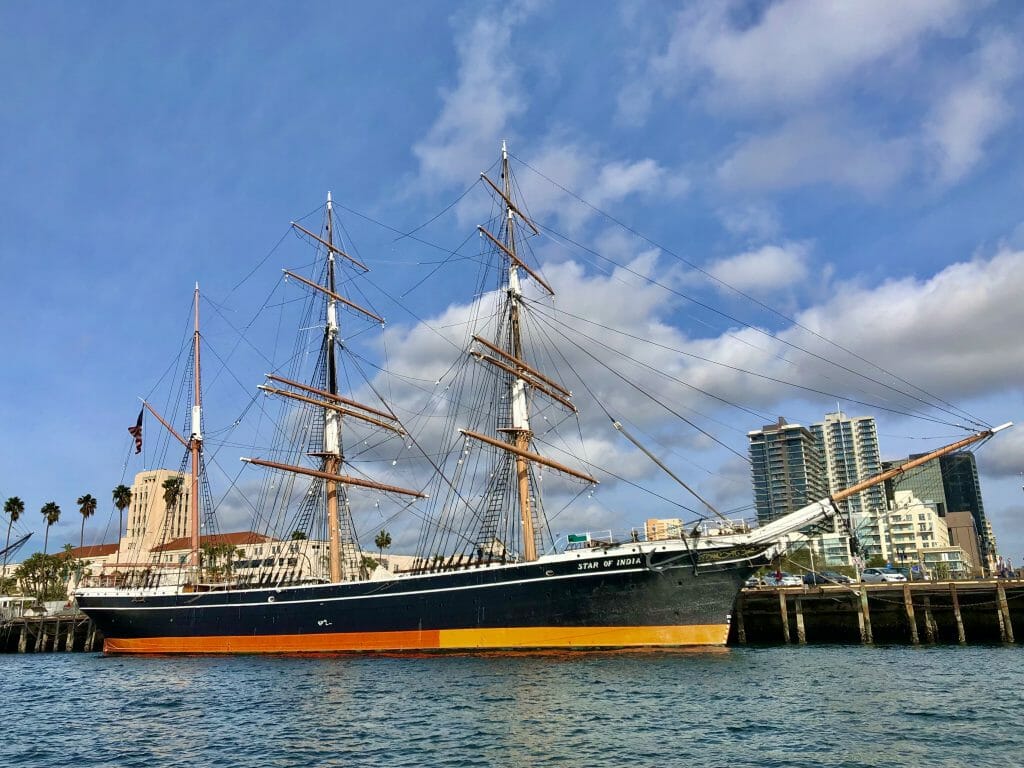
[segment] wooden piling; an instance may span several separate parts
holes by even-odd
[[[950,593],[953,610],[957,629],[958,643],[962,645],[966,644],[966,639],[956,586],[954,583],[950,583]]]
[[[1014,601],[1024,601],[1024,583],[993,579],[984,581],[938,582],[828,586],[813,590],[777,589],[747,590],[737,602],[731,641],[744,643],[801,644],[821,641],[874,643],[876,626],[886,642],[913,644],[989,642],[1002,638],[1003,642],[1016,643],[1017,633],[1024,634],[1024,629]],[[969,603],[961,605],[965,594]]]
[[[912,645],[919,645],[919,638],[911,591],[909,583],[904,583],[903,590],[904,604],[908,623],[910,640]]]
[[[735,614],[736,618],[737,641],[741,645],[746,645],[746,634],[744,620],[744,613],[745,603],[742,591],[737,598]]]
[[[998,610],[1000,619],[1002,642],[1015,643],[1011,617],[1006,597],[1005,590],[1002,583],[997,582],[996,586]]]
[[[788,615],[786,600],[786,595],[780,588],[778,595],[781,620],[783,640],[785,644],[790,644],[790,637]]]
[[[26,653],[28,649],[28,629],[27,622],[23,620],[20,631],[18,646],[18,653]]]
[[[873,639],[870,616],[869,606],[866,585],[861,585],[860,596],[861,609],[858,615],[858,621],[861,632],[861,642],[864,644],[873,644]]]
[[[931,610],[930,596],[926,595],[923,598],[926,639],[929,644],[933,644],[936,642],[937,626]]]
[[[802,603],[802,599],[799,597],[795,597],[795,607],[797,631],[797,642],[801,645],[805,645],[807,644]]]
[[[65,652],[73,652],[74,648],[76,629],[79,622],[72,621],[69,626],[66,637],[65,646]]]

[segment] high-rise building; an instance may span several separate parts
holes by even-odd
[[[820,450],[812,432],[797,424],[790,424],[782,417],[777,422],[748,433],[755,505],[759,524],[763,525],[781,516],[827,496],[828,489]]]
[[[974,565],[990,571],[996,559],[996,543],[984,511],[978,473],[974,454],[968,451],[960,451],[929,462],[887,482],[886,487],[887,496],[891,499],[895,490],[911,490],[919,499],[935,504],[942,517],[962,512],[970,512],[978,539],[978,551]],[[884,468],[897,465],[902,462],[884,462]],[[907,458],[915,459],[925,454],[912,454]],[[965,529],[961,523],[958,528]]]
[[[849,418],[842,411],[826,414],[823,422],[812,424],[809,429],[818,442],[824,461],[829,493],[834,494],[879,473],[881,469],[877,434],[874,417]],[[884,508],[883,492],[881,486],[873,486],[840,502],[839,507],[850,517],[862,516]]]
[[[987,570],[995,564],[997,549],[995,538],[984,511],[978,471],[974,454],[969,451],[961,451],[939,458],[948,511],[954,512],[969,511],[974,519],[980,539],[982,560]]]
[[[886,481],[884,487],[886,497],[891,503],[897,491],[909,491],[919,500],[933,505],[940,516],[945,517],[948,510],[942,473],[939,461],[934,460]],[[911,460],[917,458],[924,454],[912,454],[908,458],[897,461],[887,461],[882,463],[883,472]]]

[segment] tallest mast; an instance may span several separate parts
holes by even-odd
[[[520,269],[552,297],[555,291],[517,254],[518,244],[517,218],[537,236],[539,230],[513,201],[508,152],[504,141],[502,147],[502,186],[495,185],[484,173],[480,176],[504,203],[505,225],[500,237],[479,225],[478,231],[507,259],[507,329],[502,325],[503,337],[490,341],[478,335],[473,335],[473,341],[483,349],[470,349],[469,354],[502,372],[508,382],[509,419],[506,426],[497,427],[504,439],[499,439],[466,429],[459,429],[462,434],[492,447],[500,449],[514,456],[518,504],[523,540],[522,558],[526,561],[537,560],[537,538],[534,525],[535,501],[531,497],[531,466],[538,464],[587,482],[597,484],[595,478],[529,450],[533,435],[529,415],[530,395],[542,395],[570,411],[577,411],[570,400],[571,392],[555,380],[544,374],[524,359],[522,324],[523,311]],[[495,530],[482,531],[484,536],[496,536]]]
[[[318,460],[318,469],[262,459],[241,457],[244,462],[324,480],[323,490],[328,524],[330,581],[336,583],[346,579],[362,578],[364,569],[361,565],[359,546],[348,505],[348,486],[423,498],[424,494],[418,491],[376,482],[371,479],[340,474],[344,460],[342,440],[343,417],[363,422],[402,435],[406,434],[392,411],[372,407],[340,394],[337,357],[339,330],[339,311],[344,308],[384,325],[382,317],[337,293],[337,272],[339,264],[348,263],[365,272],[369,269],[335,244],[332,197],[327,192],[325,236],[309,231],[293,220],[292,227],[326,250],[326,280],[312,280],[286,269],[283,274],[326,297],[326,319],[320,356],[317,360],[313,383],[298,382],[270,372],[265,376],[276,385],[260,385],[260,389],[271,394],[314,406],[322,413],[322,434],[305,446],[315,449],[307,455]]]
[[[335,344],[338,332],[335,275],[335,256],[333,238],[332,194],[328,191],[327,200],[326,239],[328,245],[327,286],[327,313],[325,329],[325,339],[327,390],[330,396],[337,397],[338,387],[335,354]],[[336,583],[342,580],[341,557],[341,545],[337,481],[329,477],[325,481],[326,508],[330,543],[330,580]],[[341,460],[340,423],[339,413],[334,408],[324,408],[324,433],[323,438],[324,470],[328,475],[338,476]]]
[[[194,323],[193,346],[194,365],[193,376],[194,393],[191,430],[189,445],[191,456],[190,538],[191,553],[193,564],[198,566],[200,545],[199,502],[199,487],[200,457],[202,444],[201,421],[200,339],[199,322],[199,286],[197,281],[195,286],[194,299]]]
[[[530,463],[524,454],[528,451],[532,434],[530,426],[525,380],[517,375],[511,381],[511,426],[508,431],[518,452],[515,456],[519,509],[523,534],[524,557],[528,562],[537,558],[529,480]],[[517,359],[523,358],[520,322],[520,305],[522,293],[519,273],[514,212],[510,204],[506,203],[506,244],[510,257],[509,262],[508,289],[510,305],[510,352]],[[512,199],[507,147],[503,140],[502,145],[502,176],[504,196],[507,202]]]

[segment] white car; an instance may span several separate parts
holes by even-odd
[[[907,582],[906,576],[897,570],[889,568],[865,568],[861,575],[861,581],[867,583],[890,583]]]
[[[803,580],[799,575],[795,575],[783,572],[777,576],[776,572],[768,573],[763,576],[763,583],[767,586],[783,587],[798,586],[803,586]]]

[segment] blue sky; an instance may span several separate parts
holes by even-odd
[[[610,2],[587,14],[570,2],[329,4],[325,3],[7,4],[0,7],[0,66],[9,74],[0,108],[0,266],[4,275],[0,496],[20,495],[28,510],[15,530],[43,532],[38,508],[53,499],[65,510],[50,542],[78,541],[77,496],[90,491],[102,501],[86,539],[113,539],[109,489],[145,466],[125,456],[139,396],[149,396],[184,336],[193,282],[235,322],[298,257],[276,249],[290,222],[318,208],[328,188],[341,204],[406,232],[443,210],[494,161],[502,138],[526,164],[516,172],[535,216],[549,226],[676,290],[671,294],[637,282],[624,298],[597,262],[548,238],[537,243],[534,254],[569,308],[606,296],[605,321],[718,360],[799,378],[856,400],[862,389],[793,356],[767,336],[679,298],[681,293],[708,301],[778,339],[804,339],[790,321],[744,302],[686,265],[691,263],[990,424],[1022,419],[1024,244],[1022,121],[1024,11],[1014,3],[943,0],[838,4],[784,0],[746,3]],[[1019,563],[1024,557],[1024,431],[1008,432],[979,453],[986,505],[1002,550]],[[683,431],[658,433],[655,415],[638,413],[634,421],[726,508],[750,503],[747,468]],[[440,251],[381,229],[342,209],[343,221],[379,285],[396,295],[412,285]],[[764,415],[808,424],[833,408],[827,401],[742,380],[713,367],[651,359]],[[465,307],[467,280],[438,276],[411,299],[417,317],[434,324]],[[910,437],[950,435],[949,427],[878,413],[882,452],[889,458],[933,444]],[[454,250],[482,219],[479,189],[422,232],[425,239]],[[415,318],[388,306],[394,355],[418,339]],[[650,238],[643,242],[555,190],[532,167]],[[739,451],[760,420],[732,410],[726,440]],[[595,450],[624,450],[608,436],[594,439]],[[609,504],[622,503],[622,488],[609,490]],[[853,415],[873,414],[869,408],[843,405]]]

